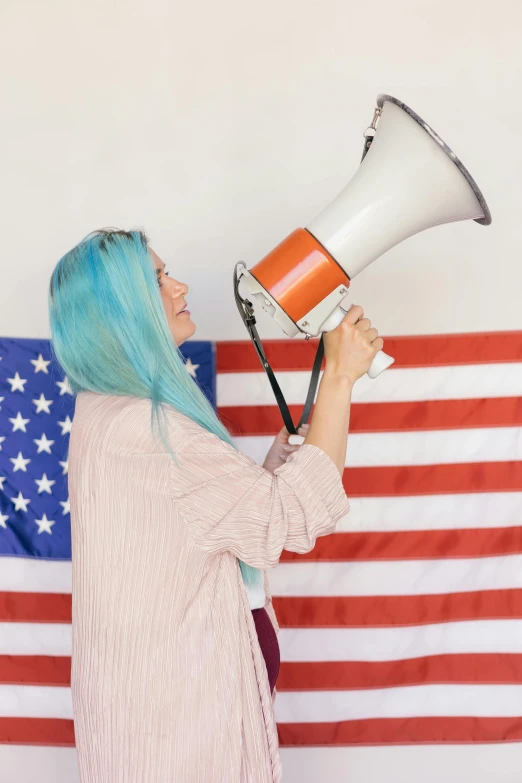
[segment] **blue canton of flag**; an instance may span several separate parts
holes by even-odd
[[[67,482],[69,437],[74,416],[75,398],[60,366],[50,358],[50,340],[0,338],[0,555],[64,559],[71,558],[70,514]],[[215,407],[215,345],[207,341],[190,341],[182,346],[187,369]]]

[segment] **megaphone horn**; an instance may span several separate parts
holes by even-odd
[[[491,224],[491,215],[480,189],[460,160],[433,129],[403,102],[389,95],[379,94],[372,124],[365,134],[365,144],[362,162],[352,179],[330,204],[304,228],[295,230],[251,269],[242,268],[238,277],[254,300],[275,320],[289,338],[303,332],[308,339],[333,329],[342,321],[348,308],[347,295],[351,280],[365,268],[391,248],[414,234],[440,224],[471,219],[482,225]],[[374,378],[394,361],[379,351],[367,374]]]

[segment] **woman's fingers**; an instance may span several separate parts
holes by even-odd
[[[362,331],[367,331],[371,328],[371,323],[370,319],[366,318],[362,318],[362,319],[358,321],[356,325],[359,330]]]
[[[309,424],[304,424],[298,428],[297,434],[288,436],[287,440],[287,444],[292,447],[292,449],[298,448],[303,442],[305,438],[308,433],[309,428]]]
[[[348,324],[355,324],[364,317],[364,312],[362,307],[357,305],[353,305],[349,310],[343,320]]]
[[[288,444],[283,446],[283,450],[286,454],[286,460],[290,454],[298,451],[302,444],[303,443],[294,443],[295,439],[302,440],[306,437],[309,429],[309,422],[300,426],[297,431],[298,435],[290,435]]]

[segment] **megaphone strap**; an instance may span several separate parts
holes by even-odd
[[[312,370],[311,378],[303,411],[298,426],[295,426],[287,404],[278,382],[265,354],[256,326],[256,320],[252,304],[249,300],[243,299],[239,293],[239,279],[237,270],[239,266],[245,266],[243,262],[237,262],[234,271],[234,290],[235,300],[240,314],[262,365],[267,375],[273,391],[286,428],[290,434],[296,435],[301,425],[308,422],[314,401],[324,354],[324,341],[322,335],[319,342]]]

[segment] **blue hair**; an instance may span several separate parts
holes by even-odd
[[[50,279],[48,298],[51,338],[51,352],[66,374],[74,395],[85,390],[105,394],[151,399],[151,425],[154,433],[156,424],[161,441],[172,458],[177,461],[168,441],[166,415],[162,403],[167,403],[236,449],[233,439],[203,392],[186,370],[184,359],[171,333],[159,291],[153,260],[148,248],[148,238],[143,231],[125,231],[114,229],[100,229],[88,235],[58,261]],[[239,560],[244,584],[251,586],[262,584],[262,571]]]

